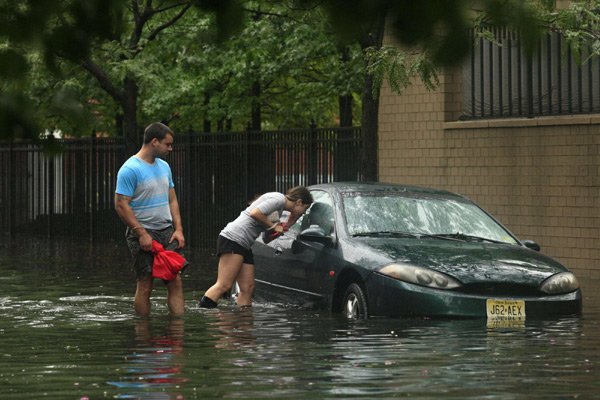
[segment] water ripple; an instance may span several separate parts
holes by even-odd
[[[328,312],[285,307],[275,304],[258,304],[251,309],[241,309],[228,301],[221,301],[218,309],[206,310],[196,307],[201,290],[214,282],[214,275],[200,283],[200,276],[215,265],[191,269],[185,281],[186,315],[182,318],[168,317],[165,286],[157,283],[152,298],[153,314],[147,318],[136,317],[133,308],[134,278],[122,272],[123,256],[104,260],[102,249],[65,249],[15,249],[15,256],[3,254],[0,269],[0,354],[3,364],[0,374],[0,399],[42,398],[56,399],[109,398],[167,399],[242,398],[387,398],[534,399],[597,398],[600,391],[600,293],[596,290],[599,280],[584,281],[584,316],[580,318],[561,318],[526,322],[520,326],[490,326],[483,320],[381,319],[349,321]]]

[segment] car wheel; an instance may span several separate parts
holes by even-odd
[[[345,317],[349,319],[363,319],[368,317],[368,311],[366,297],[363,290],[360,285],[353,283],[346,289],[343,299],[342,308],[342,312]]]

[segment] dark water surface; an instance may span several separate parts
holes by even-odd
[[[185,275],[186,316],[178,319],[169,318],[165,304],[166,290],[157,281],[151,318],[138,319],[133,312],[134,284],[124,243],[92,246],[86,241],[70,243],[42,239],[0,238],[0,399],[97,399],[112,398],[135,399],[276,398],[412,398],[541,399],[600,398],[600,280],[582,280],[584,315],[580,318],[566,318],[526,322],[524,326],[489,327],[484,320],[378,319],[350,322],[326,311],[292,309],[276,305],[260,304],[247,311],[224,301],[217,310],[198,310],[197,301],[216,278],[216,261],[207,251],[187,251],[192,265]]]

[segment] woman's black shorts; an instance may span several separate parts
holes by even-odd
[[[221,235],[219,235],[217,243],[217,251],[216,255],[219,257],[223,254],[238,254],[243,256],[243,263],[248,264],[254,265],[253,252],[249,249],[245,248],[239,244]]]

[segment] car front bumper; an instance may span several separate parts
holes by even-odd
[[[526,319],[534,319],[544,317],[562,315],[574,315],[581,314],[582,308],[582,296],[580,290],[565,295],[527,297],[503,296],[489,296],[473,294],[467,294],[454,290],[442,290],[429,288],[407,283],[378,273],[373,273],[366,282],[369,312],[370,316],[419,316],[442,317],[476,317],[487,318],[487,300],[507,300],[524,301],[525,307]]]

